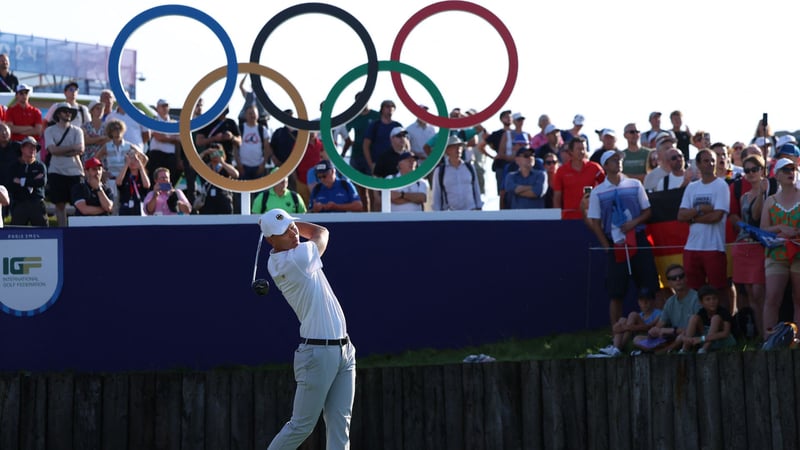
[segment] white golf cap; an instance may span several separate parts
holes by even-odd
[[[285,211],[279,208],[275,208],[261,215],[259,219],[259,225],[264,236],[268,237],[285,233],[290,224],[297,219],[291,216]]]

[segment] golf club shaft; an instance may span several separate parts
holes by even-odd
[[[258,262],[261,248],[263,240],[263,235],[261,232],[259,235],[259,239],[256,253],[255,258],[253,273],[253,277],[251,283],[255,281],[257,272]]]

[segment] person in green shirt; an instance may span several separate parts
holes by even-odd
[[[288,178],[284,176],[275,186],[256,195],[252,203],[251,210],[251,214],[261,214],[272,209],[279,208],[291,213],[307,213],[306,201],[296,192],[288,189]],[[271,174],[279,169],[277,167],[272,169]]]

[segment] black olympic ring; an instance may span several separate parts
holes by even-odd
[[[331,126],[335,127],[347,123],[358,115],[366,105],[375,88],[378,74],[378,58],[376,49],[371,37],[360,21],[346,11],[332,5],[320,3],[304,3],[286,9],[277,14],[264,25],[255,40],[251,51],[250,62],[260,64],[260,57],[267,38],[280,25],[287,20],[300,15],[310,13],[317,13],[329,15],[342,20],[356,32],[364,45],[367,52],[367,74],[364,88],[357,97],[355,103],[342,113],[331,118]],[[285,124],[298,129],[316,131],[320,129],[320,120],[311,121],[295,118],[283,112],[283,110],[273,103],[264,89],[259,75],[253,72],[250,76],[253,90],[258,100],[274,118]]]

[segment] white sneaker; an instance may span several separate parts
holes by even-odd
[[[608,354],[613,357],[619,356],[623,353],[617,348],[612,346],[612,348]]]
[[[605,347],[598,350],[600,351],[600,352],[607,355],[612,356],[619,353],[619,350],[613,345],[609,345]]]
[[[610,358],[613,356],[603,353],[598,353],[596,354],[589,354],[585,356],[588,358]]]
[[[705,354],[706,352],[706,350],[705,349],[701,347],[701,348],[697,350],[697,354]]]

